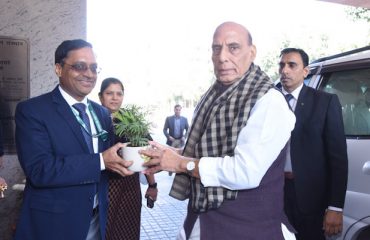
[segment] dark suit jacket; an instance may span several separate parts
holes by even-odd
[[[163,132],[167,139],[166,145],[171,145],[172,143],[173,142],[169,140],[169,136],[174,136],[174,130],[175,120],[175,116],[171,116],[167,117],[164,125]],[[185,135],[187,132],[189,127],[188,122],[186,118],[182,116],[180,116],[180,125],[181,139],[184,135],[184,130],[186,130]]]
[[[341,106],[337,95],[327,93],[313,89],[304,85],[299,95],[295,110],[296,120],[296,124],[291,136],[291,141],[290,145],[295,187],[298,201],[298,206],[303,213],[310,213],[322,211],[329,206],[343,208],[346,193],[348,165],[346,140],[344,132]]]
[[[27,179],[19,222],[16,227],[15,239],[22,240],[54,240],[58,239],[79,240],[86,239],[92,215],[93,201],[97,185],[99,193],[99,216],[102,238],[104,240],[107,211],[107,190],[108,184],[106,171],[100,171],[100,165],[99,154],[90,154],[82,133],[81,128],[69,106],[62,96],[57,87],[51,92],[22,102],[17,105],[15,116],[16,126],[16,143],[19,160]],[[107,110],[96,103],[91,103],[101,123],[103,129],[111,133],[112,129],[112,124]],[[99,153],[110,147],[110,139],[104,142],[99,138]]]

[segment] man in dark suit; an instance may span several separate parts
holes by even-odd
[[[289,48],[282,50],[280,57],[279,71],[282,90],[296,115],[296,124],[291,136],[290,145],[290,151],[287,151],[287,159],[285,169],[285,211],[290,221],[298,232],[296,236],[298,240],[324,240],[325,236],[330,236],[340,233],[342,229],[343,217],[342,212],[346,193],[348,164],[346,142],[344,131],[341,106],[337,96],[307,87],[303,83],[309,72],[308,63],[308,56],[302,49]]]
[[[95,86],[98,72],[98,68],[91,44],[83,40],[68,40],[61,43],[55,51],[55,71],[59,79],[59,85],[52,91],[43,95],[27,100],[18,104],[15,115],[16,127],[16,143],[19,160],[27,179],[20,217],[16,229],[15,240],[61,240],[104,239],[107,210],[107,189],[108,185],[106,169],[125,175],[133,174],[126,169],[132,163],[124,160],[117,155],[117,151],[124,145],[119,143],[111,147],[112,139],[112,124],[108,110],[91,101],[86,97]],[[77,106],[83,106],[88,109],[84,111]]]
[[[186,117],[180,116],[182,107],[178,104],[174,106],[174,113],[176,113],[172,116],[167,117],[164,125],[163,132],[167,139],[167,140],[166,144],[170,146],[178,148],[183,147],[183,146],[185,142],[185,137],[187,133],[189,127],[188,122]]]

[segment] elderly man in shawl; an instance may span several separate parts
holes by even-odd
[[[213,36],[212,57],[216,81],[203,96],[195,110],[193,120],[186,145],[182,151],[151,142],[153,148],[140,152],[152,158],[146,165],[150,168],[146,172],[156,172],[162,170],[177,172],[170,195],[180,200],[189,199],[187,217],[177,239],[243,239],[256,240],[267,239],[271,240],[294,239],[294,231],[288,222],[283,210],[284,158],[285,147],[295,123],[295,118],[284,97],[276,88],[268,76],[253,62],[256,55],[256,48],[253,44],[251,35],[245,27],[233,22],[226,22],[218,26]]]

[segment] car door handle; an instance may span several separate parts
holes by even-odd
[[[366,163],[364,164],[362,169],[363,173],[370,175],[370,161],[366,161],[368,162],[364,162]]]

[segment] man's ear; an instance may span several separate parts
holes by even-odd
[[[55,72],[58,77],[61,77],[62,73],[62,66],[58,63],[56,63],[55,66]]]
[[[309,67],[307,65],[304,69],[304,77],[305,79],[308,75],[310,71]]]
[[[251,61],[253,62],[255,60],[257,52],[256,46],[254,45],[252,45],[251,48]]]

